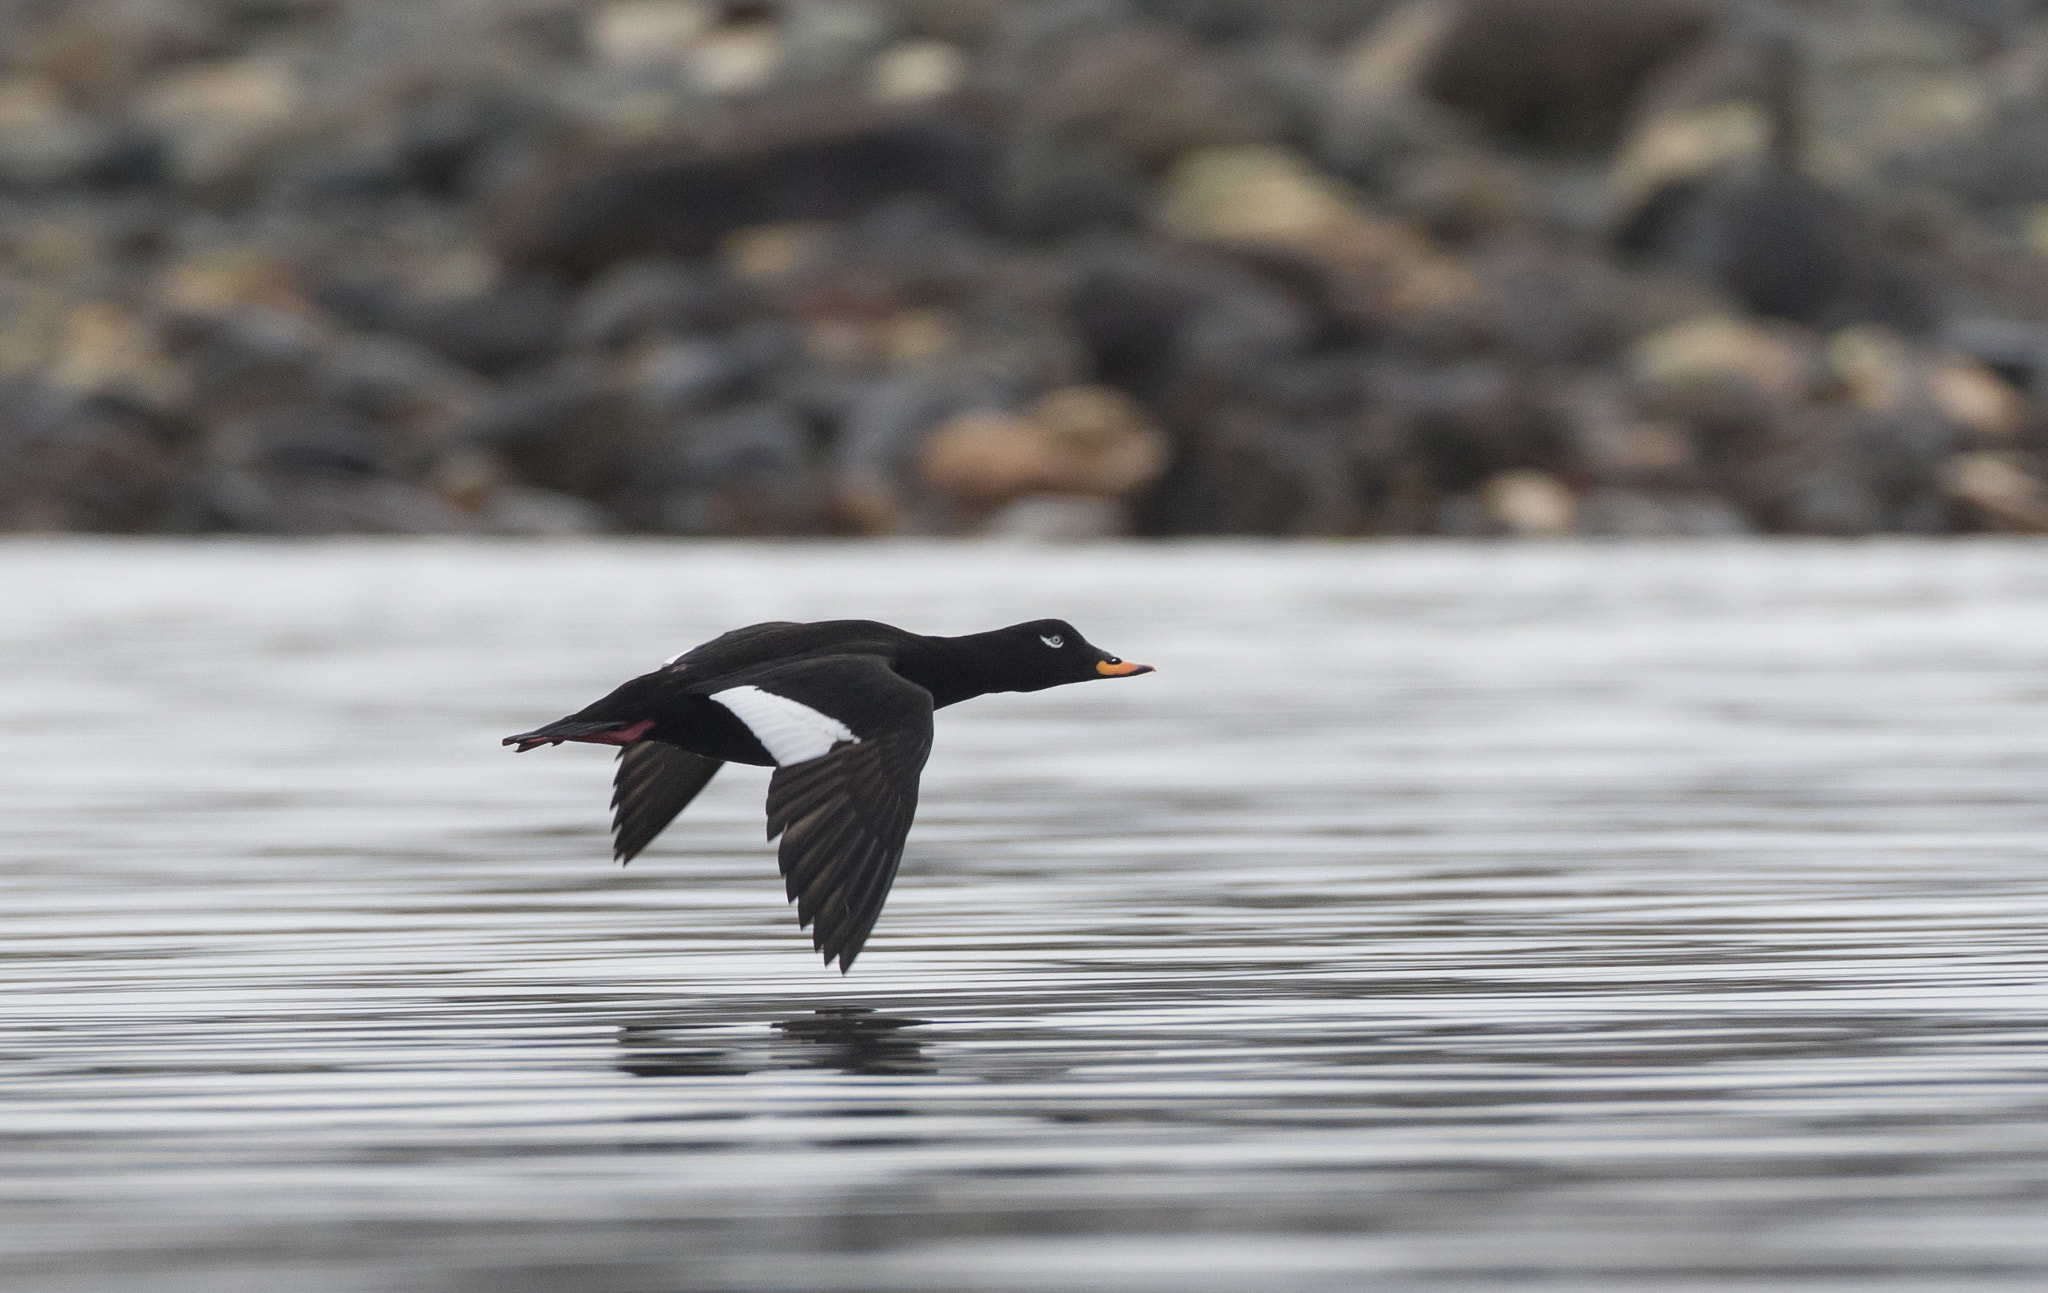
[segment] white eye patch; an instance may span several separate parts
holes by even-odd
[[[1055,649],[1063,647],[1064,643],[1063,636],[1057,634],[1047,636],[1041,635],[1041,641],[1047,646]]]

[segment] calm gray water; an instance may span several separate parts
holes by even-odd
[[[0,545],[0,1284],[11,1290],[439,1290],[2038,1289],[2048,1264],[2048,545],[1108,548],[81,544]],[[732,770],[630,870],[607,860],[608,752],[574,747],[514,756],[496,743],[729,626],[853,614],[949,633],[1057,613],[1157,676],[978,701],[944,712],[903,874],[873,942],[849,977],[821,968],[785,905],[760,825],[764,772]]]

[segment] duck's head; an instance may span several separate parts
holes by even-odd
[[[1152,666],[1127,662],[1087,641],[1071,624],[1059,619],[1045,619],[1014,625],[980,637],[993,661],[1010,683],[1005,690],[1033,691],[1064,684],[1110,677],[1126,677],[1155,671]]]

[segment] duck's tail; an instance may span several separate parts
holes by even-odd
[[[579,742],[621,746],[627,746],[643,739],[656,723],[652,719],[624,722],[618,719],[596,719],[579,716],[570,716],[531,731],[504,738],[502,745],[517,746],[517,752],[523,752],[541,745],[555,745],[565,742]]]

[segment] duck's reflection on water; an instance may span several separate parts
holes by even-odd
[[[879,1014],[863,1006],[825,1008],[773,1022],[765,1036],[756,1026],[719,1022],[642,1022],[620,1026],[618,1069],[637,1077],[731,1076],[776,1069],[821,1069],[857,1075],[915,1075],[935,1072],[919,1041],[905,1032],[928,1021],[902,1016]]]

